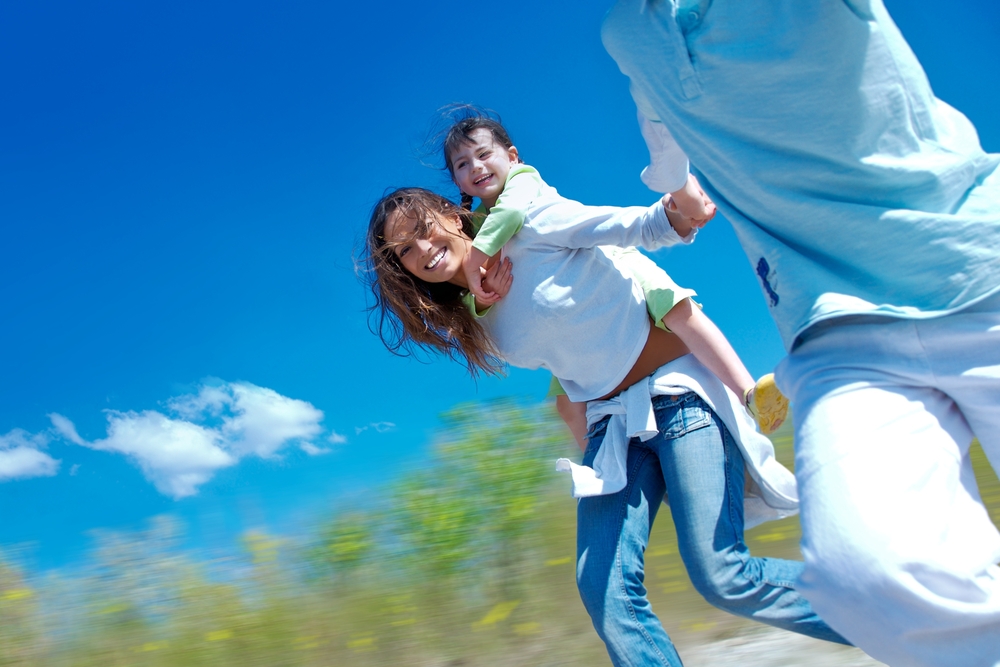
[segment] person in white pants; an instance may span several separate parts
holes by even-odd
[[[652,158],[643,180],[656,190],[667,185],[669,155],[688,156],[705,190],[736,230],[789,352],[777,369],[778,384],[793,402],[796,425],[796,462],[806,567],[798,586],[817,611],[835,629],[877,659],[895,666],[977,667],[1000,664],[1000,535],[985,511],[972,474],[968,447],[976,435],[995,469],[1000,469],[1000,158],[982,151],[974,127],[963,115],[934,96],[923,70],[879,0],[619,0],[608,14],[601,33],[606,47],[630,82]]]

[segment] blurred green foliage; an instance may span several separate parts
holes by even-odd
[[[575,505],[568,493],[569,480],[553,472],[553,459],[576,451],[567,433],[550,408],[505,400],[459,406],[444,415],[431,461],[375,495],[382,503],[332,511],[329,520],[307,535],[272,535],[256,530],[243,535],[240,556],[208,561],[178,547],[181,529],[173,519],[160,517],[137,535],[98,535],[95,551],[82,570],[33,575],[15,567],[16,558],[0,559],[0,666],[239,666],[413,665],[430,667],[608,665],[608,659],[577,596],[574,577]],[[646,581],[653,605],[679,648],[739,633],[749,623],[710,608],[692,588],[678,556],[670,512],[661,512],[647,554]],[[798,521],[793,517],[748,531],[747,540],[757,555],[797,557]],[[981,489],[995,521],[1000,513],[1000,486],[977,445],[972,452]],[[791,465],[791,432],[782,429],[774,439],[780,460]],[[817,652],[830,646],[816,641]]]

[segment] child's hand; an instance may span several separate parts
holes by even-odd
[[[482,287],[486,291],[496,294],[493,304],[506,296],[510,289],[513,279],[511,259],[505,257],[500,261],[494,262],[492,266],[485,271]]]
[[[480,250],[472,246],[466,256],[462,267],[467,281],[469,290],[474,296],[477,302],[482,302],[490,304],[497,300],[495,293],[484,291],[482,286],[483,274],[482,266],[489,260],[489,256]]]
[[[503,260],[494,262],[490,268],[481,270],[483,276],[482,289],[494,296],[482,299],[475,297],[475,302],[477,313],[481,313],[507,295],[513,280],[512,265],[509,259],[505,258]]]
[[[664,204],[671,222],[678,234],[686,237],[692,229],[697,229],[702,227],[715,216],[716,210],[714,203],[707,197],[694,176],[689,174],[685,187],[669,195],[669,199],[665,198]],[[675,212],[676,216],[669,216],[670,211]]]

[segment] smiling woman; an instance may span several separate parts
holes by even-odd
[[[393,353],[406,356],[421,347],[433,347],[453,359],[465,361],[470,373],[500,374],[504,367],[491,340],[462,302],[463,285],[454,280],[464,281],[460,265],[471,244],[472,225],[470,212],[431,192],[417,188],[403,188],[383,197],[372,211],[366,243],[365,261],[368,269],[365,275],[375,301],[369,309],[369,327]]]
[[[471,213],[430,191],[412,188],[392,192],[377,204],[371,218],[366,249],[370,287],[375,296],[373,329],[391,350],[427,346],[464,359],[471,370],[493,370],[471,354],[483,354],[489,362],[552,370],[574,402],[589,401],[589,445],[582,465],[573,468],[578,507],[578,585],[585,604],[614,661],[679,666],[680,658],[649,605],[642,581],[644,547],[661,499],[669,492],[681,551],[695,587],[712,603],[730,612],[829,641],[844,641],[823,622],[791,585],[771,582],[794,582],[802,563],[750,557],[743,539],[744,511],[749,522],[785,516],[796,509],[794,478],[774,460],[772,445],[756,431],[735,395],[693,357],[673,334],[650,326],[646,304],[636,280],[598,246],[608,244],[655,246],[681,242],[664,200],[647,207],[589,207],[561,197],[551,188],[545,188],[525,212],[523,228],[503,247],[520,274],[505,296],[486,313],[475,317],[463,301],[462,262],[471,247]],[[745,473],[761,497],[744,508]],[[602,477],[588,486],[577,481],[578,470],[599,471]]]
[[[462,263],[471,246],[471,240],[468,235],[462,233],[462,220],[457,216],[449,216],[433,210],[429,219],[421,221],[399,210],[390,214],[385,227],[386,238],[398,239],[389,244],[403,266],[416,277],[429,282],[451,282],[465,288],[469,287],[461,271]]]

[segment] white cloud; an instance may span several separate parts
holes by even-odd
[[[369,429],[372,429],[379,433],[384,433],[393,430],[396,425],[391,422],[374,422],[362,427],[355,427],[356,434],[359,434]]]
[[[333,431],[327,439],[330,443],[335,444],[345,444],[347,441],[347,437]]]
[[[224,440],[216,430],[204,427],[185,420],[172,419],[156,411],[138,412],[108,412],[108,437],[86,445],[94,449],[125,454],[135,461],[160,492],[178,499],[195,494],[199,485],[209,481],[217,470],[235,464],[238,459],[223,449]]]
[[[15,429],[0,437],[0,482],[16,479],[21,479],[44,476],[52,476],[57,473],[60,462],[41,450],[47,445],[48,438],[41,434],[32,435],[21,429]]]
[[[107,437],[89,443],[80,437],[71,421],[58,414],[50,415],[55,431],[68,441],[94,449],[123,454],[132,459],[159,491],[176,499],[197,494],[197,487],[211,479],[218,470],[235,464],[242,458],[252,455],[264,458],[275,458],[286,445],[295,444],[310,456],[330,452],[311,441],[321,434],[323,413],[307,402],[283,396],[272,390],[247,383],[222,383],[200,388],[197,393],[176,397],[167,401],[167,410],[173,417],[157,411],[131,412],[108,411]]]
[[[233,398],[231,408],[234,414],[224,420],[223,433],[233,442],[236,449],[243,454],[252,453],[265,458],[273,456],[282,445],[290,441],[306,442],[323,431],[319,424],[324,414],[307,402],[282,396],[272,390],[248,384],[230,384]]]
[[[49,413],[48,415],[56,432],[65,439],[77,445],[86,445],[85,441],[80,437],[73,423],[67,418],[57,413]]]
[[[309,442],[304,442],[300,444],[300,449],[310,456],[315,456],[330,453],[334,450],[323,447],[319,447]]]

